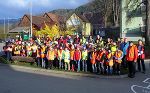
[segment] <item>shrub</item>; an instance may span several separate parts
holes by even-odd
[[[0,63],[8,64],[10,62],[8,61],[4,58],[4,57],[0,57]]]

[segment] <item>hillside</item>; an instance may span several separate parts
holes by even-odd
[[[18,23],[20,19],[9,19],[9,29],[11,29],[15,27]],[[0,34],[4,33],[4,20],[0,20]],[[8,32],[8,20],[5,20],[5,31]]]
[[[92,6],[92,2],[90,2],[88,3],[83,5],[78,7],[79,8],[73,9],[59,9],[51,11],[49,12],[52,13],[66,17],[75,12],[75,13],[80,14],[84,12],[92,12],[94,8]]]
[[[50,13],[53,13],[58,15],[65,16],[69,14],[74,12],[74,9],[58,9],[56,10],[50,11]]]

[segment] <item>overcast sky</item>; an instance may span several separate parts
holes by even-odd
[[[0,3],[0,18],[19,18],[23,16],[24,14],[28,14],[30,10],[30,2],[32,2],[33,10],[33,14],[39,14],[41,13],[50,11],[56,9],[72,9],[84,4],[88,2],[90,0],[2,0]]]

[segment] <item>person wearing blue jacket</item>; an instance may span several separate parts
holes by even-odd
[[[122,66],[125,68],[127,68],[126,56],[128,47],[129,47],[129,43],[127,39],[128,38],[124,38],[124,43],[123,41],[120,45],[120,50],[123,51]]]

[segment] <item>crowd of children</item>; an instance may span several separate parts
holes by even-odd
[[[114,73],[119,75],[121,72],[121,68],[125,68],[130,67],[127,65],[128,61],[132,61],[127,59],[133,58],[133,62],[134,61],[138,61],[138,70],[141,71],[141,66],[140,64],[142,63],[143,72],[145,72],[144,57],[144,46],[141,40],[139,40],[139,43],[134,49],[130,48],[132,46],[133,42],[129,42],[128,43],[127,38],[123,38],[116,40],[118,41],[113,41],[113,39],[108,38],[108,39],[104,41],[98,34],[94,40],[92,36],[89,36],[89,38],[85,38],[83,35],[81,38],[77,34],[74,38],[71,36],[67,35],[66,37],[60,36],[59,38],[55,38],[55,37],[52,39],[48,37],[40,37],[40,36],[35,39],[32,39],[32,38],[28,41],[24,41],[20,38],[21,39],[12,40],[10,44],[5,49],[8,61],[9,60],[11,60],[11,56],[17,56],[32,57],[36,59],[37,66],[48,69],[53,69],[55,68],[62,69],[70,71],[75,71],[80,72],[78,71],[83,71],[85,72],[90,71],[94,73],[107,74],[112,74]],[[134,76],[135,71],[131,68],[131,70],[129,74],[129,76]],[[134,54],[133,51],[130,50],[136,50]],[[133,53],[128,53],[131,52]],[[133,56],[136,55],[138,56]]]

